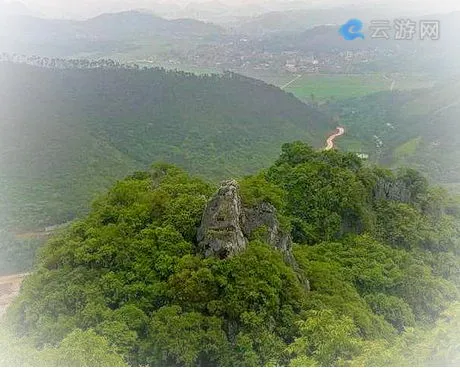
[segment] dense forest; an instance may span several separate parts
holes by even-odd
[[[354,153],[318,152],[304,143],[297,142],[283,145],[281,156],[270,168],[238,181],[232,200],[251,214],[258,213],[257,208],[270,208],[277,218],[251,232],[246,245],[230,256],[215,257],[203,251],[200,234],[207,211],[212,211],[222,191],[214,184],[189,174],[176,166],[156,163],[149,171],[139,171],[118,182],[104,195],[95,201],[89,214],[52,238],[40,252],[34,271],[25,281],[20,295],[8,312],[0,344],[0,365],[148,365],[247,366],[270,365],[291,366],[460,365],[458,350],[460,263],[459,231],[460,209],[443,189],[431,187],[422,175],[411,169],[393,171],[365,165]],[[283,250],[273,247],[271,237],[273,228],[288,236]],[[207,230],[206,236],[221,239],[235,228]],[[215,218],[225,220],[232,211],[224,206]]]
[[[88,202],[134,170],[146,170],[152,162],[170,162],[207,179],[220,180],[230,176],[248,175],[269,165],[279,153],[280,144],[298,138],[315,145],[322,145],[326,132],[335,127],[326,116],[273,86],[235,74],[197,76],[189,73],[122,66],[108,60],[96,62],[70,61],[66,64],[54,59],[30,58],[30,62],[46,67],[0,61],[0,222],[3,228],[24,231],[62,223],[86,213]]]

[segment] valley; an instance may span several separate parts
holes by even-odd
[[[193,367],[246,366],[460,366],[460,133],[458,128],[460,79],[459,12],[416,11],[418,1],[403,10],[416,28],[426,19],[438,19],[442,37],[414,32],[409,41],[401,31],[403,4],[388,6],[370,2],[331,0],[321,2],[252,0],[230,5],[229,0],[194,3],[133,0],[129,3],[102,1],[82,9],[77,2],[66,10],[54,4],[40,13],[19,2],[0,1],[0,366],[189,366]],[[363,23],[362,36],[352,41],[337,28],[353,17]],[[371,35],[371,21],[385,18],[395,29],[383,40]],[[58,19],[49,15],[60,13],[88,15]]]
[[[21,233],[67,221],[86,213],[92,199],[116,181],[134,171],[147,168],[154,162],[166,161],[174,163],[212,181],[218,181],[230,175],[240,177],[251,173],[269,164],[278,154],[280,145],[285,142],[300,139],[321,148],[327,133],[334,126],[331,118],[313,106],[307,106],[293,96],[286,94],[278,88],[254,79],[232,73],[198,76],[191,73],[168,71],[159,68],[140,70],[114,65],[97,69],[73,67],[59,69],[4,62],[0,64],[0,96],[8,109],[3,110],[4,118],[0,123],[2,175],[0,179],[0,191],[5,199],[0,205],[0,216],[3,226]]]

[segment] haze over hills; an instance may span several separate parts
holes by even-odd
[[[279,32],[301,32],[316,26],[327,25],[339,25],[351,18],[356,18],[360,19],[364,22],[368,22],[372,19],[391,19],[395,17],[400,17],[407,14],[401,14],[401,10],[392,9],[376,6],[373,7],[354,5],[343,7],[320,8],[308,9],[297,9],[265,13],[247,20],[242,20],[238,26],[242,32],[249,34],[255,33],[258,34],[263,34]]]
[[[460,78],[459,13],[416,17],[425,1],[408,4],[410,12],[400,14],[370,1],[195,1],[103,0],[91,3],[56,0],[24,0],[27,6],[0,2],[0,259],[0,276],[17,274],[0,280],[0,366],[460,366],[460,136],[458,128]],[[406,16],[440,20],[441,41],[373,40],[367,32],[365,40],[346,41],[338,34],[338,25],[352,17],[361,17],[367,30],[369,20]],[[183,70],[197,70],[197,74],[151,67],[160,65]],[[30,16],[29,9],[42,11],[41,17]],[[264,78],[269,84],[233,71]],[[26,273],[18,298],[12,299]]]
[[[143,55],[161,54],[164,59],[171,58],[200,67],[219,65],[223,69],[244,71],[248,68],[257,68],[271,60],[273,66],[267,67],[269,71],[285,72],[286,64],[295,69],[285,83],[298,76],[294,73],[312,69],[315,74],[332,71],[336,73],[359,72],[402,72],[455,73],[459,47],[451,47],[458,24],[458,13],[453,13],[442,17],[443,27],[447,35],[437,43],[409,42],[403,50],[395,40],[384,41],[367,39],[362,42],[346,42],[338,36],[337,27],[324,25],[301,31],[302,20],[310,18],[311,24],[324,22],[328,16],[338,21],[345,13],[337,8],[310,13],[306,12],[286,13],[286,22],[280,21],[279,29],[261,37],[257,35],[244,40],[240,34],[229,34],[225,28],[212,24],[190,19],[169,20],[144,12],[134,11],[103,15],[83,21],[49,20],[25,16],[9,17],[0,26],[6,31],[0,34],[0,43],[2,51],[63,57],[82,56],[102,57],[108,55],[124,55],[129,60],[141,59]],[[113,141],[103,139],[105,133],[96,138],[90,133],[81,131],[74,133],[68,130],[63,135],[80,137],[92,147],[101,138],[104,142],[101,147],[110,151],[106,156],[117,162],[124,162],[120,167],[120,172],[125,173],[139,163],[149,164],[160,151],[157,146],[148,156],[125,157],[126,152],[112,145]],[[300,126],[302,119],[300,113],[291,120],[295,126],[292,131],[274,133],[273,148],[283,141],[280,137],[295,137],[305,131]],[[100,95],[96,97],[93,119],[106,118],[106,112],[98,116],[99,110],[104,111]],[[242,170],[238,172],[248,172],[249,168],[259,167],[268,161],[257,159]],[[319,136],[317,126],[309,130],[315,136],[311,143],[323,142],[324,136]],[[174,156],[170,149],[166,158],[177,157],[171,161],[182,163],[191,160]],[[104,188],[111,179],[100,179],[95,187]],[[47,81],[50,91],[55,89],[56,80],[50,77]],[[357,55],[354,65],[347,57],[349,50]],[[374,133],[367,137],[367,145],[372,146]],[[132,141],[134,145],[142,145],[145,137],[139,136],[140,141]],[[372,9],[364,8],[361,15],[372,14]],[[82,91],[95,89],[89,84],[82,86]],[[256,125],[261,123],[260,116],[266,113],[259,110]],[[286,31],[289,25],[300,28],[292,31]],[[66,77],[77,72],[62,71]],[[204,150],[198,161],[210,153]],[[64,88],[61,92],[64,97],[70,92]],[[316,124],[321,125],[325,121],[321,116]],[[296,106],[295,111],[311,108]],[[139,93],[140,84],[132,87]],[[270,19],[270,15],[253,20]],[[52,76],[49,71],[40,71],[45,75]],[[6,82],[19,84],[19,79]],[[155,58],[147,61],[155,66]],[[127,103],[123,95],[121,107]],[[256,112],[247,110],[248,117]],[[77,103],[83,97],[77,93]],[[266,105],[260,98],[261,109]],[[24,86],[33,82],[23,80]],[[168,111],[168,119],[175,115]],[[81,111],[88,111],[85,104]],[[104,156],[100,151],[95,157]],[[350,16],[355,8],[349,8]],[[354,129],[366,129],[355,125]],[[23,60],[34,61],[26,56]],[[365,114],[374,112],[364,109]],[[334,116],[329,110],[324,113]],[[210,64],[199,64],[200,60]],[[76,61],[75,66],[84,65]],[[193,150],[198,149],[195,141]],[[196,83],[203,83],[199,77]],[[262,151],[255,149],[259,156]],[[214,177],[219,170],[215,168]],[[30,116],[37,115],[31,111]],[[19,198],[17,193],[12,197]],[[230,110],[230,105],[224,108]]]
[[[457,69],[460,52],[456,36],[460,30],[460,13],[437,14],[411,18],[415,21],[422,19],[436,19],[440,21],[442,38],[437,41],[395,40],[393,32],[389,40],[373,39],[369,28],[371,19],[393,19],[403,16],[388,9],[350,7],[270,13],[224,26],[194,20],[190,18],[176,19],[165,19],[145,11],[129,11],[102,15],[83,21],[53,20],[24,16],[7,16],[0,24],[0,52],[29,56],[34,55],[50,57],[81,58],[110,58],[123,61],[189,70],[218,72],[229,70],[251,76],[291,74],[294,78],[299,73],[388,73],[396,72],[453,75]],[[338,34],[338,26],[351,17],[359,16],[364,22],[366,36],[365,40],[346,41]]]
[[[26,6],[23,2],[19,1],[14,1],[0,0],[0,14],[4,16],[15,16],[20,15],[37,16],[41,15],[40,12],[31,10],[30,8]]]
[[[276,156],[282,142],[300,139],[321,146],[328,131],[334,128],[332,122],[322,114],[275,87],[259,81],[231,74],[198,77],[191,74],[158,70],[128,70],[123,68],[75,69],[49,69],[0,62],[0,90],[2,114],[1,127],[1,157],[2,215],[25,227],[51,225],[70,219],[87,207],[93,195],[134,169],[145,168],[156,160],[176,163],[210,180],[247,174],[265,166]],[[2,224],[9,223],[4,217]]]
[[[361,7],[372,6],[387,8],[420,13],[432,12],[433,2],[429,0],[412,0],[403,2],[392,0],[271,0],[154,0],[102,0],[95,2],[65,2],[58,0],[21,0],[22,4],[48,18],[85,19],[109,12],[118,12],[136,9],[147,9],[161,16],[172,18],[190,17],[202,20],[225,23],[243,17],[251,17],[275,11],[283,11],[309,9],[328,8],[344,6],[357,5]],[[442,12],[451,11],[455,9],[460,10],[457,3],[453,1],[445,1],[436,3],[436,8]]]
[[[225,33],[223,29],[217,26],[190,19],[167,20],[146,12],[134,11],[112,14],[104,14],[85,21],[50,20],[25,16],[9,16],[2,20],[0,38],[0,49],[4,52],[10,52],[32,55],[69,57],[81,54],[91,54],[96,57],[121,52],[127,53],[134,48],[139,47],[138,42],[149,42],[152,48],[158,44],[167,42],[186,48],[184,44],[200,42],[211,42]]]
[[[148,12],[132,11],[102,15],[83,21],[42,19],[28,16],[7,17],[0,25],[0,50],[9,54],[27,54],[21,61],[36,62],[32,54],[54,57],[87,57],[92,60],[103,57],[119,56],[123,60],[153,65],[170,62],[169,66],[177,67],[191,65],[198,69],[236,70],[251,75],[255,70],[273,74],[287,74],[287,79],[277,85],[290,85],[302,72],[307,74],[306,83],[308,88],[308,73],[317,77],[324,73],[380,73],[391,82],[390,73],[425,73],[437,77],[441,74],[456,74],[460,51],[455,39],[460,22],[458,12],[442,16],[443,38],[436,42],[407,42],[402,49],[400,41],[367,39],[354,42],[344,41],[337,32],[337,26],[324,25],[312,27],[325,22],[340,23],[340,19],[355,14],[365,20],[378,15],[383,16],[378,7],[346,7],[319,10],[273,13],[260,16],[242,24],[238,30],[230,32],[222,26],[190,19],[164,19]],[[113,146],[113,140],[105,141],[105,133],[97,137],[87,132],[72,132],[67,128],[63,135],[79,137],[93,147],[99,139],[103,139],[102,152],[106,149],[112,153],[105,155],[116,162],[125,162],[120,166],[122,174],[139,163],[148,164],[161,152],[174,162],[189,162],[193,155],[186,158],[173,155],[174,150],[162,150],[155,147],[148,157],[143,155],[125,157],[125,151]],[[285,132],[275,130],[272,148],[282,142],[281,137],[294,137],[305,132],[300,126],[303,114],[299,113],[290,120],[294,125],[293,131]],[[107,118],[100,96],[95,96],[92,119]],[[308,142],[317,144],[325,138],[317,133],[325,118],[321,117],[309,132],[316,137]],[[260,115],[270,119],[279,115],[279,111],[269,116],[264,111],[247,110],[247,116],[257,115],[257,125],[261,124]],[[257,159],[242,170],[240,164],[238,171],[242,173],[268,162]],[[214,154],[197,146],[194,142],[192,151],[198,149],[202,155],[198,161],[207,155]],[[314,93],[304,93],[304,100],[314,105]],[[136,146],[144,144],[144,136],[139,136],[131,142]],[[104,188],[111,179],[100,179],[95,187]],[[50,91],[55,89],[56,80],[51,78],[44,83],[49,83]],[[372,146],[375,133],[367,137],[366,147]],[[235,117],[230,117],[230,105],[226,105],[223,110],[228,110],[228,121],[235,121]],[[89,90],[94,90],[94,86],[88,84],[81,87],[83,92]],[[73,60],[72,64],[78,68],[88,64]],[[126,96],[121,96],[121,106],[128,106]],[[69,78],[66,73],[75,74],[76,70],[58,72]],[[311,107],[301,107],[295,101],[297,112]],[[47,60],[47,66],[56,67],[56,62]],[[71,93],[61,86],[63,97]],[[335,109],[324,112],[334,118]],[[135,83],[132,87],[140,94],[140,86]],[[362,114],[374,114],[368,109],[362,109]],[[167,119],[177,116],[168,110]],[[84,97],[75,92],[78,103]],[[260,110],[266,105],[260,97]],[[52,76],[49,71],[40,71],[45,75]],[[8,81],[14,84],[19,83],[19,79]],[[354,129],[367,129],[353,124]],[[105,156],[101,151],[93,157]],[[24,86],[32,83],[23,79]],[[55,117],[50,122],[51,126],[57,121]],[[89,111],[84,104],[81,111]],[[211,176],[218,177],[218,169]],[[64,111],[71,103],[66,101]],[[255,149],[256,154],[260,155],[262,151]],[[197,77],[197,84],[203,82]],[[366,104],[376,106],[367,100]],[[17,192],[13,197],[20,198]],[[190,110],[197,110],[191,105]],[[37,115],[31,111],[30,116]]]

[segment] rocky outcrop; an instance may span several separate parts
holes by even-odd
[[[262,203],[251,208],[244,208],[240,197],[238,183],[233,180],[222,182],[218,191],[208,203],[204,212],[197,236],[200,251],[206,257],[214,256],[223,259],[231,257],[244,251],[252,238],[257,234],[258,238],[262,237],[266,243],[281,251],[286,262],[292,266],[296,273],[299,280],[306,290],[310,290],[310,284],[305,274],[298,266],[292,252],[292,242],[290,234],[282,229],[278,220],[276,208],[269,203]]]
[[[404,203],[410,203],[412,200],[412,194],[406,183],[402,180],[388,180],[390,179],[379,177],[374,188],[374,199],[379,200],[385,200],[396,201]]]
[[[208,204],[204,212],[200,228],[198,229],[197,240],[202,251],[206,257],[212,256],[216,256],[222,259],[232,256],[242,251],[246,248],[248,241],[243,233],[242,226],[244,216],[242,204],[236,181],[224,181],[217,193]]]
[[[278,221],[275,207],[268,203],[262,203],[252,208],[244,208],[239,193],[239,188],[236,181],[223,181],[219,190],[206,206],[198,233],[198,242],[201,250],[205,256],[216,256],[222,259],[239,253],[244,250],[256,230],[261,230],[267,244],[279,249],[288,261],[295,262],[292,253],[292,241],[290,235],[282,230]]]
[[[292,252],[292,240],[290,234],[282,230],[279,223],[276,210],[274,206],[268,203],[262,203],[253,208],[244,208],[243,233],[249,238],[251,238],[254,231],[261,229],[264,234],[263,236],[266,243],[281,251],[289,263],[294,264],[295,262]]]

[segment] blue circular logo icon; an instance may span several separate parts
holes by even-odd
[[[360,32],[363,28],[363,22],[358,19],[350,19],[349,21],[340,27],[339,32],[345,40],[354,40],[357,38],[365,39],[364,34]]]

